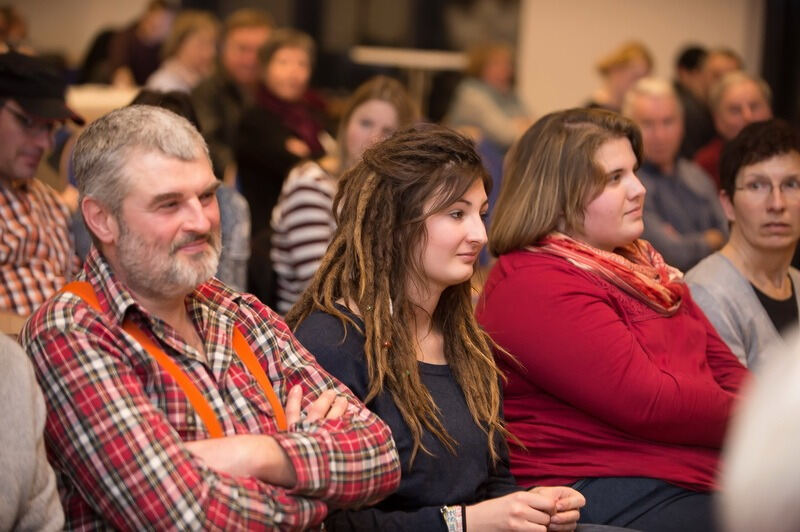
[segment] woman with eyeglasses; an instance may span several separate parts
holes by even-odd
[[[720,194],[721,203],[731,224],[731,235],[727,244],[718,252],[706,258],[688,272],[686,277],[695,300],[702,308],[722,338],[743,363],[752,367],[769,346],[780,341],[786,332],[797,327],[800,302],[796,294],[800,281],[800,271],[790,266],[800,235],[800,141],[792,128],[779,119],[749,124],[724,148],[720,166],[722,190]]]

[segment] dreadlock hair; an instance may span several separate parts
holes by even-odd
[[[413,436],[412,463],[419,449],[430,454],[421,442],[422,430],[429,430],[453,454],[457,443],[445,430],[438,416],[439,411],[419,374],[415,346],[415,303],[409,299],[407,287],[412,283],[423,292],[426,286],[421,257],[427,241],[425,219],[431,215],[442,211],[463,196],[476,180],[481,180],[488,195],[492,183],[471,141],[448,128],[430,124],[421,124],[397,132],[391,137],[366,150],[360,162],[342,175],[333,208],[338,227],[318,270],[300,299],[286,316],[286,321],[294,330],[313,310],[321,310],[359,329],[358,325],[334,305],[338,300],[356,306],[364,321],[365,353],[370,383],[366,403],[385,390],[390,394]],[[471,282],[467,281],[444,289],[431,319],[432,328],[442,332],[446,359],[456,380],[463,392],[472,417],[488,436],[491,459],[497,461],[496,436],[507,434],[500,417],[499,371],[491,354],[491,341],[474,319],[471,295]]]

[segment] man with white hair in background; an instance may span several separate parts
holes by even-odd
[[[71,283],[33,314],[20,338],[33,362],[47,405],[46,440],[65,511],[67,528],[163,529],[222,529],[305,528],[321,523],[330,504],[340,507],[372,504],[396,488],[400,473],[398,456],[388,427],[318,365],[275,313],[249,294],[236,293],[213,277],[220,253],[219,213],[214,192],[219,184],[213,173],[205,142],[190,122],[168,111],[150,106],[131,106],[110,113],[88,126],[76,143],[73,159],[80,195],[80,208],[94,244],[86,259],[80,281]]]
[[[733,71],[722,76],[710,89],[709,102],[717,135],[695,154],[694,161],[702,167],[713,179],[719,190],[720,184],[719,162],[724,143],[734,138],[749,123],[766,120],[772,117],[771,102],[771,90],[764,80],[741,71]]]
[[[651,242],[668,263],[682,270],[687,270],[703,258],[723,246],[727,238],[727,220],[717,197],[716,189],[706,173],[695,164],[679,156],[680,145],[683,138],[683,114],[677,94],[669,82],[653,78],[646,78],[637,82],[627,94],[624,102],[623,113],[637,124],[641,130],[643,141],[643,162],[637,173],[647,191],[643,213],[644,227],[643,238]]]

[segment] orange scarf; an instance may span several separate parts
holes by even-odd
[[[682,272],[666,264],[663,258],[648,241],[639,239],[628,245],[617,249],[613,252],[604,251],[578,241],[560,232],[552,232],[541,239],[535,244],[526,248],[529,252],[546,253],[564,258],[577,267],[595,274],[608,281],[630,295],[640,300],[658,312],[668,316],[674,314],[680,307],[682,295]]]

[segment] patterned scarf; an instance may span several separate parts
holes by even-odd
[[[292,132],[310,148],[312,158],[324,155],[324,150],[318,137],[324,128],[318,115],[319,103],[308,90],[301,99],[295,102],[288,102],[277,97],[261,84],[258,90],[256,97],[257,102],[280,119],[281,124]]]
[[[578,241],[560,232],[552,232],[538,241],[535,245],[526,248],[529,252],[551,254],[565,259],[577,267],[595,274],[608,281],[630,295],[640,300],[658,312],[668,316],[674,314],[680,308],[682,293],[682,272],[666,264],[663,258],[648,241],[639,239],[628,245],[617,249],[613,252],[604,251]]]

